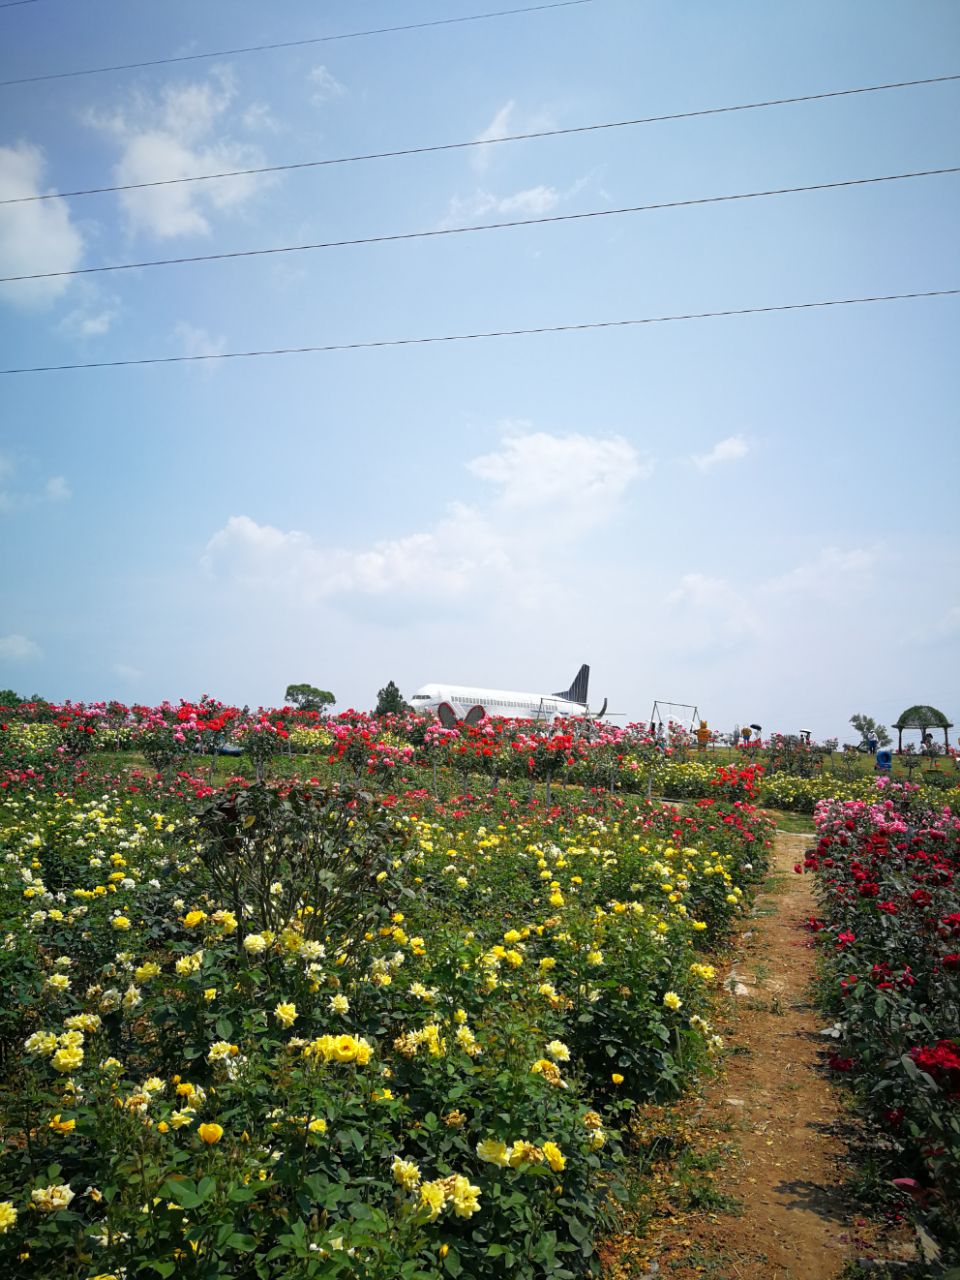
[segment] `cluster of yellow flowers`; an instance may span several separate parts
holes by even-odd
[[[509,1145],[498,1139],[486,1139],[476,1145],[476,1154],[480,1160],[498,1167],[519,1169],[525,1165],[530,1166],[545,1163],[555,1172],[562,1172],[566,1165],[566,1158],[557,1144],[551,1141],[545,1141],[541,1147],[524,1140],[518,1140]]]
[[[420,1170],[415,1162],[402,1159],[398,1156],[393,1159],[392,1172],[394,1180],[405,1192],[418,1194],[417,1208],[424,1212],[428,1221],[435,1221],[446,1207],[451,1207],[457,1217],[469,1218],[479,1211],[481,1191],[479,1187],[472,1185],[464,1175],[452,1174],[440,1179],[424,1181]]]
[[[43,1188],[34,1189],[31,1193],[31,1199],[34,1205],[42,1212],[52,1213],[68,1208],[75,1195],[68,1184],[53,1184]]]
[[[405,1033],[394,1040],[394,1048],[402,1055],[407,1058],[415,1058],[421,1046],[425,1048],[430,1056],[441,1057],[446,1053],[446,1040],[442,1035],[439,1025],[435,1023],[429,1023],[422,1028]]]
[[[334,1036],[325,1034],[304,1045],[301,1056],[316,1065],[331,1062],[364,1066],[368,1064],[373,1054],[373,1047],[365,1038],[344,1034]]]

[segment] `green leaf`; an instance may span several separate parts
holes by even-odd
[[[202,1201],[194,1184],[188,1180],[173,1182],[168,1180],[163,1186],[162,1190],[165,1195],[181,1207],[188,1209],[196,1208]]]
[[[456,1250],[451,1248],[447,1254],[443,1261],[444,1268],[451,1276],[456,1277],[460,1276],[464,1270],[458,1254]]]
[[[257,1245],[255,1238],[247,1234],[236,1232],[230,1236],[226,1242],[227,1246],[233,1249],[243,1252],[249,1252],[254,1250]]]
[[[228,1196],[229,1200],[234,1203],[244,1203],[254,1198],[258,1193],[257,1189],[253,1187],[238,1186],[231,1189]]]

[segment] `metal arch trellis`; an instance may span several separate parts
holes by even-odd
[[[663,700],[654,700],[650,721],[651,730],[656,724],[663,728],[665,721],[663,711],[667,710],[666,724],[672,721],[682,724],[684,728],[693,731],[700,723],[699,707],[695,704],[686,704],[670,702]],[[678,717],[669,713],[673,709],[680,709],[692,713],[687,717]]]

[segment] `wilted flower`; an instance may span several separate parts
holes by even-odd
[[[33,1190],[30,1196],[33,1202],[42,1212],[55,1212],[67,1208],[74,1197],[74,1193],[67,1184],[53,1184],[47,1187]]]

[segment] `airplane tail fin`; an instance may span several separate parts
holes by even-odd
[[[554,696],[573,702],[587,705],[590,668],[588,664],[583,664],[568,690],[555,693]]]

